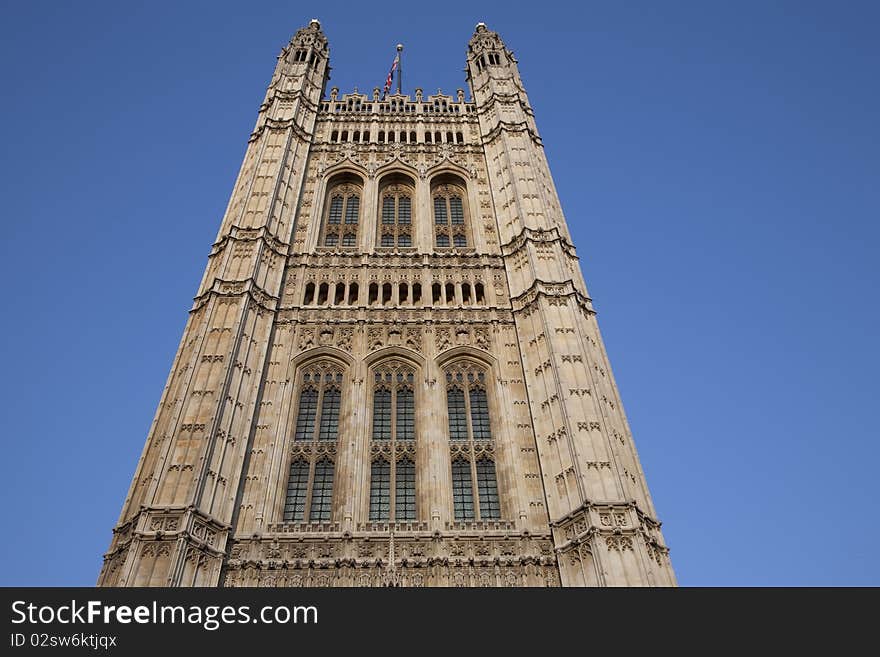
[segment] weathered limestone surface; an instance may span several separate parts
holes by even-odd
[[[468,46],[467,77],[472,95],[400,95],[324,93],[329,77],[329,42],[314,20],[281,51],[168,380],[97,584],[108,586],[671,586],[676,582],[656,516],[515,58],[496,33],[479,24]],[[371,466],[380,462],[415,466],[415,499],[413,516],[376,520],[371,509]],[[448,397],[460,373],[486,394],[491,436],[480,435],[472,423],[462,441],[451,437]],[[414,396],[414,437],[395,423],[386,441],[374,434],[374,398],[381,377]],[[497,477],[498,510],[493,511],[474,482],[474,517],[456,517],[452,470],[455,459],[471,464],[475,483],[478,464],[491,464]],[[302,394],[317,377],[339,391],[338,425],[327,438],[322,424],[302,429]],[[317,517],[314,484],[318,463],[333,464],[332,502],[325,517]],[[288,483],[295,462],[303,462],[309,481],[302,518],[290,510]]]

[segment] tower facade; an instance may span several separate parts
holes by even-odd
[[[522,81],[513,54],[496,34],[480,23],[468,45],[467,77],[472,95],[400,95],[324,93],[329,77],[329,42],[314,19],[281,52],[137,469],[97,583],[108,586],[587,586],[676,585],[673,572]]]

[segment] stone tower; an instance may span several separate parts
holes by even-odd
[[[478,23],[466,56],[471,96],[379,94],[324,92],[329,76],[329,48],[319,22],[313,19],[281,52],[151,429],[97,583],[108,586],[612,586],[676,584],[668,555],[515,59],[497,34]]]

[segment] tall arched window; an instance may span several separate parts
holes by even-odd
[[[362,180],[351,174],[342,174],[330,180],[324,211],[323,228],[320,242],[321,246],[333,247],[352,248],[357,247],[357,238],[360,219],[360,208],[362,192]]]
[[[326,522],[332,520],[332,509],[336,447],[338,441],[343,375],[341,367],[329,361],[320,361],[309,366],[301,373],[296,412],[296,417],[291,444],[291,454],[284,510],[284,522]]]
[[[497,484],[485,370],[473,363],[466,361],[456,363],[445,369],[446,381],[448,424],[452,471],[453,515],[457,522],[499,519],[501,514]]]
[[[432,185],[432,198],[434,221],[435,244],[437,248],[465,248],[469,246],[468,227],[468,214],[467,210],[465,186],[459,179],[449,175],[445,175],[438,178]]]
[[[407,177],[400,175],[393,175],[383,180],[379,200],[378,245],[383,248],[408,247],[413,246],[413,225],[414,189],[412,181]]]
[[[371,465],[369,521],[408,521],[417,519],[416,496],[414,370],[400,361],[391,361],[378,366],[373,372],[373,413],[371,439]]]

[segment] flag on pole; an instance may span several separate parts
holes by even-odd
[[[390,70],[387,76],[384,87],[383,92],[383,101],[386,96],[392,85],[393,77],[394,73],[397,69],[399,64],[400,56],[399,51],[394,59]]]

